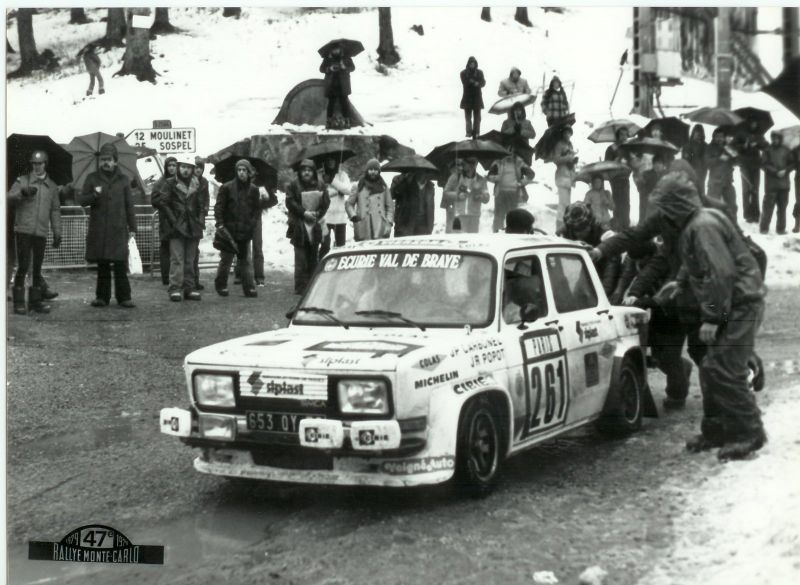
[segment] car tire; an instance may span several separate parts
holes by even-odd
[[[615,387],[610,389],[606,407],[603,414],[598,422],[598,428],[603,434],[613,437],[625,437],[641,429],[645,405],[645,383],[641,370],[631,357],[625,357],[622,363]]]
[[[502,435],[498,417],[495,409],[487,397],[479,397],[468,402],[462,410],[458,430],[454,487],[463,494],[475,497],[483,497],[489,494],[495,486],[501,462]]]

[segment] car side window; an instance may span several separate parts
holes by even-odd
[[[598,305],[598,297],[591,279],[590,274],[583,259],[579,254],[548,254],[546,262],[554,297],[555,306],[559,313],[571,312],[594,307]]]
[[[504,266],[503,301],[502,313],[504,322],[508,324],[521,323],[520,310],[526,304],[535,304],[539,315],[546,315],[548,311],[541,264],[538,256],[515,258],[507,260]]]

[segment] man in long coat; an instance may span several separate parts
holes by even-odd
[[[85,255],[87,262],[96,262],[98,266],[97,276],[96,299],[90,304],[94,307],[105,307],[109,304],[111,295],[111,275],[113,270],[115,296],[119,305],[125,308],[136,307],[131,298],[131,287],[127,276],[128,264],[128,246],[129,236],[136,234],[136,226],[134,208],[129,178],[121,172],[118,166],[118,155],[116,147],[112,144],[106,144],[101,147],[99,154],[99,170],[88,175],[78,198],[80,205],[91,207]]]

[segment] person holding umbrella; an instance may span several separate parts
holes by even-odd
[[[786,232],[786,209],[788,205],[790,183],[789,178],[792,161],[792,153],[783,143],[783,134],[775,130],[771,134],[771,145],[763,151],[761,166],[765,173],[765,192],[760,223],[760,234],[768,233],[774,210],[777,206],[776,233],[783,236]]]
[[[545,115],[548,127],[554,126],[570,114],[568,99],[566,93],[558,76],[553,76],[549,85],[543,96],[541,104],[542,111]]]
[[[732,136],[724,127],[716,127],[712,135],[712,141],[707,150],[708,180],[707,194],[709,198],[715,199],[723,203],[730,218],[736,223],[737,219],[737,208],[735,188],[733,184],[733,166],[738,163],[738,152],[731,146]]]
[[[129,178],[119,170],[119,152],[114,144],[106,143],[99,150],[98,171],[90,173],[85,179],[82,190],[78,197],[79,205],[91,208],[88,228],[85,257],[88,262],[96,262],[98,266],[97,273],[96,298],[91,302],[92,307],[100,308],[108,306],[111,297],[112,279],[111,275],[113,270],[114,291],[117,302],[122,308],[134,308],[135,305],[131,298],[131,287],[127,276],[128,266],[128,240],[137,232],[133,201]]]
[[[488,203],[490,199],[486,179],[477,173],[478,160],[473,157],[460,160],[456,171],[449,178],[443,192],[443,199],[448,206],[452,206],[454,221],[458,220],[461,227],[461,231],[467,233],[478,233],[482,204]]]
[[[466,137],[476,139],[480,133],[481,111],[484,107],[482,96],[482,89],[486,83],[483,71],[478,68],[478,62],[474,56],[469,56],[465,69],[460,72],[460,77],[463,88],[462,98],[460,104],[460,108],[464,110],[466,129]]]
[[[194,176],[195,163],[192,157],[183,154],[178,160],[178,174],[164,182],[154,194],[152,199],[153,205],[164,216],[170,247],[169,298],[174,302],[180,302],[182,298],[186,300],[199,301],[202,297],[196,289],[196,279],[194,268],[198,247],[198,242],[202,238],[204,225],[204,203],[198,178]]]
[[[510,154],[505,157],[493,163],[490,168],[487,180],[495,185],[494,189],[495,205],[492,230],[496,233],[503,229],[507,212],[528,201],[528,194],[524,186],[532,183],[535,176],[534,172],[518,155]]]
[[[521,73],[520,69],[516,67],[512,67],[508,78],[501,81],[499,85],[498,96],[505,97],[520,94],[531,94],[532,92],[527,80],[521,77]]]
[[[526,119],[525,109],[522,103],[517,103],[509,110],[507,118],[501,125],[501,133],[504,137],[510,143],[515,139],[528,146],[528,141],[537,135],[530,121]]]
[[[575,151],[571,142],[573,131],[571,126],[564,126],[561,132],[560,140],[556,144],[551,155],[551,162],[556,163],[555,182],[558,192],[557,225],[557,231],[563,226],[563,218],[565,211],[571,200],[571,189],[574,181],[575,173],[575,169],[578,159],[577,152]]]
[[[630,224],[630,180],[628,175],[613,177],[610,181],[611,191],[613,202],[614,217],[612,219],[613,226],[616,230],[627,228]],[[615,161],[624,164],[628,164],[628,158],[626,154],[620,147],[629,137],[629,131],[627,127],[623,126],[616,128],[614,142],[606,149],[604,159],[606,161]]]
[[[742,207],[744,218],[747,223],[758,223],[760,218],[759,195],[761,180],[761,173],[762,151],[769,146],[760,129],[757,119],[750,119],[743,122],[741,130],[736,134],[735,147],[739,154],[738,159],[742,184]]]
[[[32,285],[28,291],[28,305],[32,311],[43,313],[50,313],[50,306],[44,303],[44,292],[47,288],[42,275],[42,269],[48,232],[52,229],[53,237],[53,248],[59,248],[61,241],[60,189],[47,174],[46,167],[49,158],[45,151],[38,150],[33,152],[30,159],[31,173],[17,178],[8,194],[8,203],[15,208],[14,223],[13,227],[17,254],[17,268],[12,293],[14,313],[19,314],[26,314],[25,287],[27,272],[32,262],[33,269]],[[58,293],[52,293],[51,298],[55,297]]]
[[[350,73],[354,71],[355,67],[351,56],[346,53],[341,42],[326,45],[330,50],[323,55],[323,60],[319,69],[325,76],[325,94],[328,100],[326,128],[350,128],[350,105],[348,97],[351,93]],[[337,105],[339,110],[337,115]]]
[[[304,292],[311,276],[316,269],[320,256],[320,246],[328,234],[325,217],[331,202],[328,187],[318,178],[316,165],[312,159],[304,159],[299,163],[298,178],[288,185],[286,192],[286,206],[289,216],[289,226],[286,234],[294,248],[294,293],[301,296]]]
[[[386,238],[390,236],[392,227],[394,223],[394,203],[389,189],[384,180],[380,175],[381,170],[379,160],[371,159],[366,164],[365,173],[351,193],[345,205],[347,213],[354,225],[355,239],[359,241]]]
[[[432,233],[434,220],[434,186],[431,180],[431,172],[424,170],[402,172],[393,179],[390,189],[392,197],[395,202],[395,223],[394,236],[398,237],[414,235],[428,235]]]
[[[697,175],[698,183],[701,195],[705,193],[705,185],[707,172],[706,151],[708,146],[705,139],[705,132],[704,127],[700,124],[695,124],[691,131],[690,138],[686,145],[683,146],[681,153],[682,159],[687,161],[692,167]]]

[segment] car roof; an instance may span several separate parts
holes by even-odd
[[[488,234],[474,234],[453,233],[421,236],[411,236],[354,242],[350,242],[344,246],[331,250],[331,253],[342,253],[368,251],[378,251],[386,249],[430,249],[479,251],[502,257],[506,252],[522,248],[549,247],[568,247],[583,249],[581,243],[555,236],[538,234],[508,234],[502,233]]]

